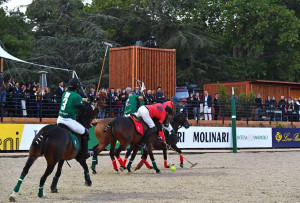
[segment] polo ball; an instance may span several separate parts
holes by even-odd
[[[171,171],[175,172],[176,171],[176,167],[175,166],[171,166]]]

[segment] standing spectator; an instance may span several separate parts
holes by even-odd
[[[16,82],[15,85],[15,87],[13,87],[13,91],[12,93],[13,97],[14,111],[14,116],[16,116],[16,117],[21,115],[21,95],[22,91],[20,87],[19,82]]]
[[[156,102],[159,103],[164,103],[165,97],[161,91],[161,87],[159,87],[161,86],[157,87],[156,98]]]
[[[268,94],[266,101],[265,99],[265,108],[266,116],[269,117],[270,116],[271,108],[271,98]]]
[[[32,114],[31,117],[39,117],[39,106],[40,108],[39,101],[39,97],[38,93],[37,88],[36,86],[33,86],[31,91],[30,92],[30,96],[31,110]]]
[[[284,117],[285,113],[287,104],[284,97],[285,96],[281,96],[281,98],[279,102],[278,103],[278,110],[281,110],[282,114],[282,120],[285,120],[285,115]]]
[[[6,100],[6,96],[7,92],[6,88],[7,90],[7,86],[5,82],[4,81],[0,90],[0,105],[1,105],[5,106]]]
[[[293,121],[299,121],[299,104],[300,104],[295,96],[293,103],[294,103],[294,105],[293,110],[294,108],[293,114],[294,116]]]
[[[154,98],[153,103],[156,103],[156,95],[155,90],[151,90],[151,93],[153,97]]]
[[[116,102],[118,100],[117,93],[116,93],[114,88],[111,88],[109,94],[108,92],[108,97],[110,102],[110,106],[114,113],[114,117],[117,117],[117,113]]]
[[[116,91],[118,99],[116,101],[116,109],[117,113],[116,117],[120,117],[122,114],[121,109],[122,111],[122,102],[120,96],[121,98],[121,89],[119,88],[118,87]]]
[[[27,98],[29,91],[28,93],[26,85],[22,85],[21,90],[22,90],[21,95],[21,107],[22,111],[21,115],[24,117],[27,116],[26,101],[28,98],[28,96]]]
[[[128,94],[127,94],[125,89],[122,89],[120,96],[119,94],[119,99],[121,102],[121,108],[120,117],[124,112],[126,100],[128,99]]]
[[[141,96],[142,94],[140,90],[139,86],[136,86],[134,92],[134,94]]]
[[[65,91],[64,90],[64,83],[61,79],[61,82],[60,80],[58,86],[56,90],[57,103],[60,104],[61,104],[62,96]]]
[[[292,119],[292,115],[294,111],[294,102],[292,98],[293,97],[289,97],[287,103],[287,114],[288,120],[291,120]]]
[[[260,93],[259,91],[255,100],[256,105],[255,114],[255,120],[261,120],[262,116],[262,111],[263,105],[262,100],[260,94]]]
[[[91,85],[93,86],[90,86],[89,91],[90,89],[89,96],[88,97],[90,101],[94,101],[95,97],[96,97],[96,93],[95,86]]]
[[[194,109],[193,107],[194,120],[200,120],[200,101],[201,103],[200,95],[197,91],[194,98]]]
[[[205,90],[204,105],[204,112],[205,120],[212,120],[211,111],[212,103],[212,99],[211,95],[209,95],[207,90]]]
[[[127,92],[128,98],[132,93],[133,95],[131,87],[127,87],[126,90],[126,94]]]
[[[146,105],[150,105],[154,103],[155,100],[154,99],[153,95],[151,94],[151,90],[148,90],[145,96],[146,100]]]
[[[217,92],[215,95],[214,102],[213,100],[214,104],[214,110],[215,108],[214,116],[214,120],[217,120],[218,119],[219,109],[220,108],[219,105],[219,95]]]
[[[83,86],[81,89],[80,87],[79,94],[82,98],[87,98],[86,91],[86,87]]]
[[[277,103],[276,98],[273,94],[272,99],[270,103],[270,110],[271,114],[270,112],[271,115],[270,116],[275,120],[273,121],[277,120],[275,118],[275,111],[277,107]]]
[[[299,120],[300,122],[300,96],[296,102],[295,102],[297,107],[296,106],[295,112],[297,108],[298,109],[298,114]],[[296,99],[296,98],[295,97],[295,99]]]
[[[53,97],[51,92],[49,88],[46,86],[43,91],[42,93],[42,97],[43,109],[44,110],[43,113],[46,117],[53,117],[51,110],[52,108],[51,109],[52,99]]]
[[[100,90],[98,104],[99,105],[101,109],[99,113],[99,115],[100,119],[104,119],[105,117],[105,113],[108,112],[108,108],[109,108],[107,104],[108,97],[107,96],[107,92],[105,88],[101,88]]]
[[[195,106],[194,97],[195,96],[191,93],[189,96],[189,98],[187,100],[187,111],[188,119],[190,120],[194,119],[193,114],[193,110]]]

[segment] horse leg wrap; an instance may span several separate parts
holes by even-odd
[[[129,160],[127,167],[127,170],[130,171],[131,170],[132,160]]]
[[[167,159],[165,159],[164,162],[164,167],[167,168],[168,168]]]
[[[93,156],[91,169],[94,170],[95,170],[95,167],[98,163],[98,158]]]
[[[39,188],[38,197],[43,197],[44,196],[43,189],[44,189],[44,185],[40,185]]]
[[[153,167],[155,170],[158,170],[156,163],[156,161],[154,160],[152,161]]]
[[[145,160],[145,164],[148,169],[152,168],[151,167],[151,165],[146,161]]]
[[[128,159],[128,157],[126,155],[124,158],[124,166],[125,166]]]
[[[180,162],[183,163],[183,156],[181,152],[180,155]]]
[[[120,164],[120,166],[125,168],[125,165],[123,161],[119,155],[117,158],[117,159]]]
[[[113,168],[117,171],[118,169],[117,164],[115,158],[112,159]]]
[[[24,176],[20,176],[20,177],[13,191],[17,193],[19,190],[24,178]]]

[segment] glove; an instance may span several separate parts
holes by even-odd
[[[96,107],[96,104],[92,103],[91,106],[92,110],[94,111]]]

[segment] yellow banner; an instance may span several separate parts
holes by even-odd
[[[19,150],[20,145],[23,133],[24,128],[24,124],[0,124],[0,150]]]

